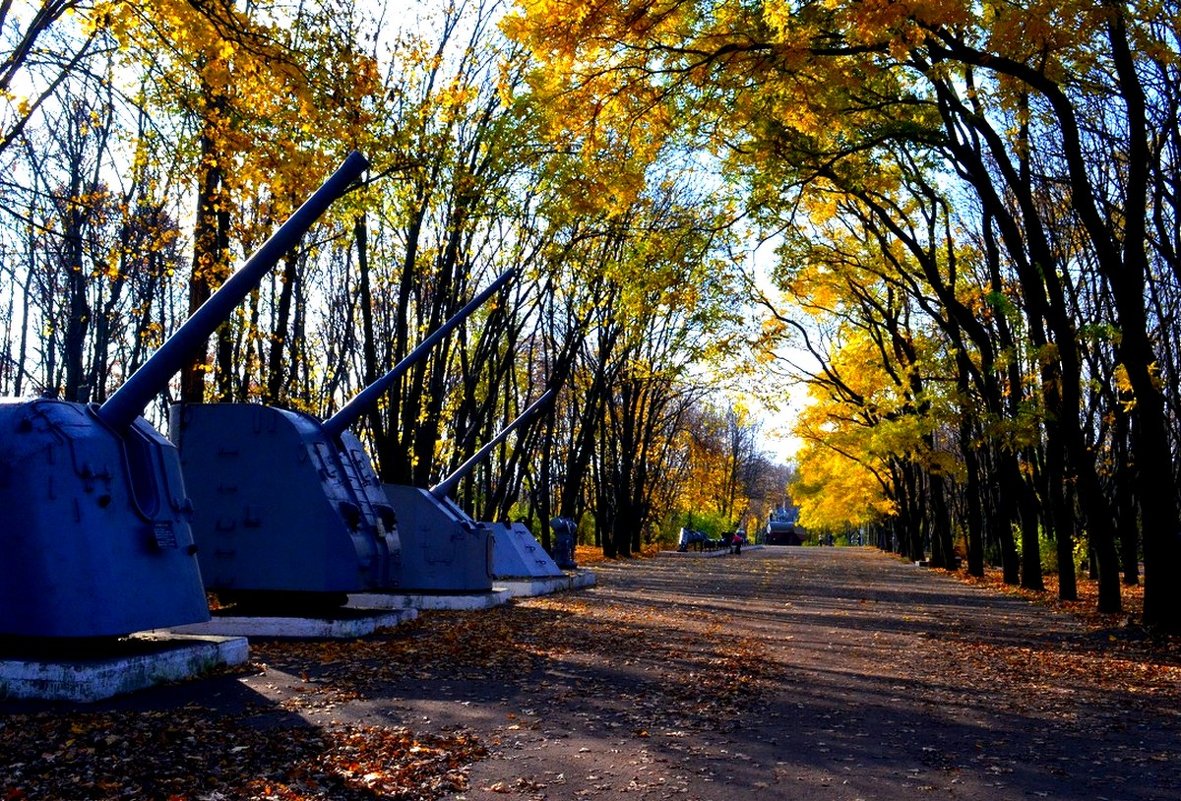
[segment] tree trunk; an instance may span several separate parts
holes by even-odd
[[[84,351],[91,310],[87,298],[87,271],[82,262],[84,256],[82,247],[84,215],[80,201],[75,202],[76,195],[70,199],[72,208],[66,213],[67,226],[64,234],[65,244],[62,267],[66,276],[68,303],[68,310],[64,336],[65,400],[84,402],[89,401],[89,392],[84,381]],[[80,185],[71,191],[80,191]]]
[[[928,474],[929,489],[932,515],[932,544],[933,566],[949,570],[956,570],[952,526],[946,496],[946,481],[941,474],[933,472]]]
[[[1181,524],[1177,506],[1170,432],[1162,393],[1156,382],[1155,367],[1157,360],[1148,330],[1145,303],[1145,277],[1148,272],[1146,248],[1146,195],[1150,155],[1145,94],[1130,51],[1122,3],[1104,2],[1111,11],[1108,21],[1113,58],[1127,108],[1128,161],[1129,171],[1122,260],[1115,254],[1103,262],[1118,310],[1121,335],[1118,354],[1126,369],[1137,402],[1132,411],[1133,457],[1137,467],[1140,500],[1144,521],[1151,521],[1144,530],[1144,622],[1148,626],[1175,633],[1181,631],[1181,543]],[[1092,230],[1102,230],[1100,214],[1089,206],[1085,214]],[[1106,549],[1110,543],[1105,539],[1099,546]],[[1079,164],[1080,180],[1086,172]]]
[[[1047,453],[1047,473],[1049,513],[1053,521],[1052,529],[1055,543],[1058,572],[1059,599],[1069,601],[1077,600],[1077,586],[1074,559],[1074,551],[1076,520],[1072,495],[1064,479],[1064,466],[1061,452],[1056,450],[1052,453]]]
[[[967,539],[967,573],[975,577],[984,577],[983,508],[981,501],[982,483],[980,479],[980,463],[969,418],[965,415],[961,415],[960,424],[960,444],[966,470],[965,498],[967,507],[966,521]]]
[[[1034,477],[1018,478],[1019,495],[1018,499],[1021,534],[1021,586],[1026,589],[1040,591],[1044,590],[1040,548],[1040,529],[1041,517],[1034,484]],[[1034,454],[1027,450],[1026,464],[1033,466],[1035,458]]]
[[[200,138],[201,158],[198,173],[197,209],[194,230],[194,247],[192,267],[189,279],[188,312],[190,316],[210,298],[220,275],[220,262],[223,258],[222,235],[219,210],[224,176],[212,133],[206,132]],[[204,401],[205,376],[207,371],[208,343],[204,341],[195,346],[192,356],[181,372],[181,400],[190,403],[200,403]],[[206,86],[205,93],[206,102],[215,107],[225,106],[223,102]]]
[[[1128,447],[1130,435],[1130,418],[1118,401],[1115,413],[1115,429],[1113,433],[1113,450],[1115,502],[1123,581],[1126,586],[1135,586],[1139,584],[1139,524],[1137,500],[1135,496],[1135,469]]]
[[[1020,562],[1012,527],[1021,519],[1020,503],[1024,490],[1017,455],[1004,446],[997,453],[999,464],[998,475],[1001,486],[998,494],[999,506],[1004,511],[989,518],[993,525],[992,538],[999,546],[1001,561],[1003,582],[1008,585],[1018,585],[1020,581]]]
[[[279,299],[274,328],[271,338],[267,365],[267,387],[264,402],[268,404],[278,404],[284,397],[289,384],[287,372],[284,368],[284,352],[290,326],[290,319],[292,300],[298,275],[296,254],[290,252],[284,260]],[[358,242],[358,250],[362,249],[362,245]]]

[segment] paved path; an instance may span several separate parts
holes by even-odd
[[[1134,654],[1118,632],[1088,633],[1070,616],[906,564],[869,549],[767,548],[716,558],[677,556],[596,565],[597,588],[525,601],[487,612],[431,613],[390,633],[346,643],[256,643],[251,648],[259,670],[158,689],[86,708],[0,706],[0,788],[17,787],[31,799],[156,797],[208,801],[255,798],[381,799],[383,741],[470,732],[491,752],[467,770],[468,788],[449,798],[485,801],[511,799],[684,799],[690,801],[813,799],[892,801],[932,798],[1008,801],[1029,798],[1181,801],[1181,669]]]
[[[719,559],[666,558],[599,568],[598,602],[650,608],[653,619],[675,609],[698,628],[705,614],[733,638],[755,642],[769,685],[739,718],[714,728],[652,726],[646,738],[636,738],[626,724],[612,728],[542,728],[518,736],[496,759],[475,766],[469,800],[504,797],[493,789],[550,782],[536,797],[735,799],[1020,799],[1181,799],[1181,709],[1177,705],[1176,671],[1147,685],[1116,692],[1087,679],[1105,658],[1073,619],[1017,598],[993,593],[867,550],[770,548]],[[612,660],[620,670],[644,669],[644,653],[618,654]],[[586,719],[599,719],[610,704],[586,701]],[[567,702],[577,708],[577,678],[572,675]],[[588,670],[582,677],[590,689],[602,685]],[[551,784],[560,772],[564,786]]]

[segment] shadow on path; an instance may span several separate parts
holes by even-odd
[[[650,565],[609,565],[600,571],[600,585],[616,602],[672,606],[687,615],[714,615],[733,636],[755,638],[765,646],[765,678],[778,688],[761,699],[719,742],[698,750],[694,757],[726,791],[700,791],[703,798],[761,798],[911,799],[929,791],[941,797],[984,799],[1040,798],[1181,799],[1181,711],[1176,669],[1145,664],[1118,682],[1075,619],[1016,597],[998,595],[869,550],[770,548],[733,559],[656,560]],[[1155,669],[1170,672],[1162,681],[1139,682]]]

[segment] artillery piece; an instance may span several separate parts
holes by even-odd
[[[405,591],[444,593],[474,593],[491,591],[494,574],[494,544],[492,524],[476,522],[450,498],[459,483],[518,427],[538,412],[553,396],[553,390],[549,390],[527,408],[491,440],[446,478],[428,490],[419,487],[391,484],[384,484],[385,493],[399,520],[402,540],[402,574],[401,589]]]
[[[493,539],[493,559],[492,574],[497,581],[525,579],[550,579],[564,576],[563,570],[549,553],[545,550],[529,528],[522,523],[495,522],[483,524],[489,529]]]
[[[0,535],[0,635],[33,638],[102,638],[208,620],[209,614],[190,523],[194,511],[175,447],[139,415],[175,374],[323,212],[369,165],[363,156],[354,152],[290,219],[115,392],[100,406],[50,399],[0,401],[0,503],[6,515]]]
[[[553,558],[558,567],[563,570],[576,570],[575,552],[578,527],[576,521],[570,518],[558,516],[550,520],[550,525],[554,535],[553,548]]]
[[[251,404],[176,405],[170,413],[170,432],[178,448],[197,511],[193,518],[193,535],[201,548],[198,558],[207,589],[244,610],[318,613],[345,604],[349,593],[392,591],[400,587],[402,545],[395,507],[389,502],[362,444],[347,429],[376,404],[379,397],[431,348],[479,307],[514,275],[506,271],[381,378],[361,392],[333,416],[323,421],[304,413]]]

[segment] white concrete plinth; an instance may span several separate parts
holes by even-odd
[[[347,609],[348,614],[337,618],[233,615],[214,616],[209,622],[176,627],[173,631],[194,634],[238,635],[248,637],[283,639],[355,639],[372,634],[379,629],[393,627],[417,617],[417,609],[392,610],[376,608],[364,609]]]
[[[135,634],[111,643],[100,655],[88,656],[81,654],[76,658],[40,657],[0,659],[0,698],[92,702],[140,690],[163,683],[195,678],[216,668],[245,664],[249,657],[248,641],[241,637],[191,636],[162,631],[149,631]]]
[[[525,578],[496,578],[495,587],[507,589],[513,597],[530,597],[583,588],[594,586],[597,580],[595,574],[588,570],[579,570],[557,577]]]
[[[494,587],[492,591],[466,594],[404,593],[370,593],[350,594],[348,604],[350,608],[436,610],[478,610],[492,608],[508,601],[513,596],[506,590]]]

